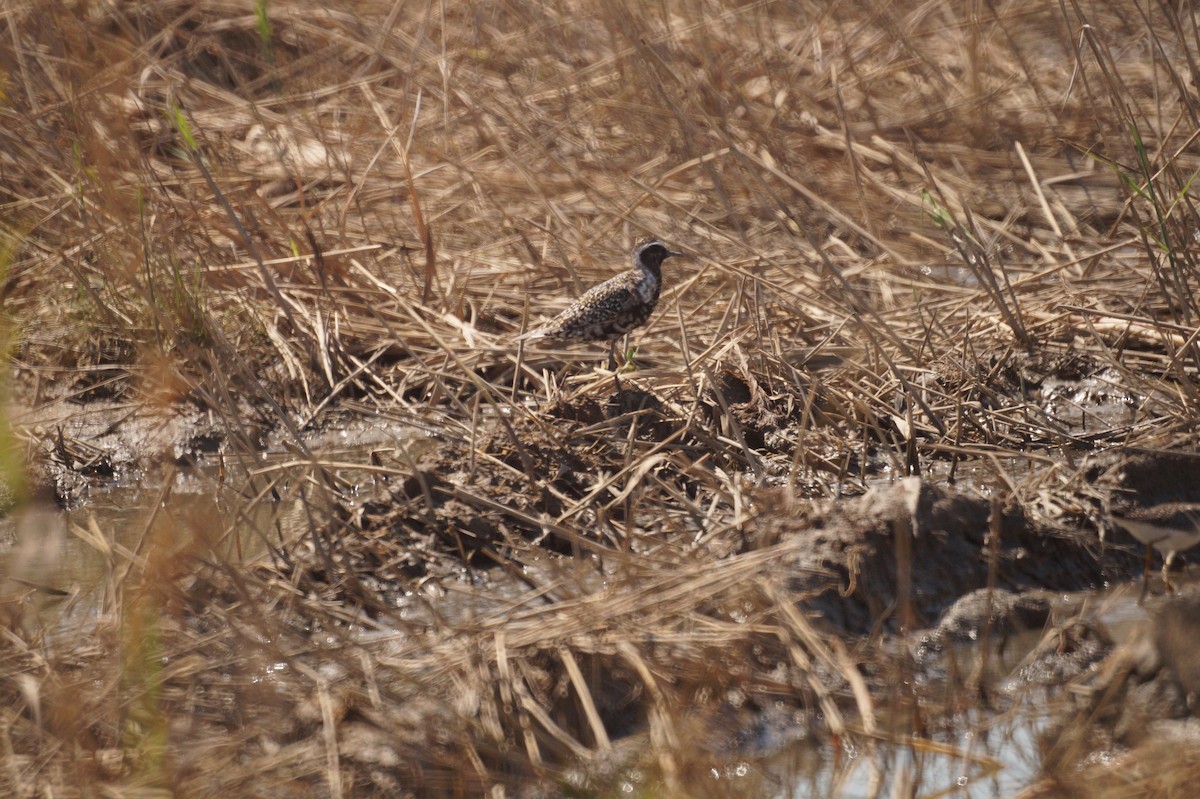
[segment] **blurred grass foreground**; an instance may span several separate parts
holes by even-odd
[[[1200,163],[1200,19],[1192,2],[625,2],[164,0],[8,2],[0,7],[0,288],[7,416],[0,469],[10,490],[0,580],[0,793],[18,797],[141,796],[1192,796],[1198,760],[1112,715],[1126,700],[1114,689],[1081,710],[1079,679],[1136,673],[1112,643],[1051,621],[1031,657],[1076,658],[1033,702],[1044,712],[1013,759],[962,742],[1019,715],[985,678],[989,655],[927,681],[907,635],[934,627],[961,597],[983,590],[989,613],[1025,590],[1087,591],[1131,579],[1141,555],[1105,534],[1106,495],[1092,458],[1138,450],[1195,451],[1198,395],[1197,212],[1190,189]],[[667,263],[659,311],[632,339],[618,392],[595,347],[519,347],[515,338],[627,263],[633,241],[653,235],[688,253]],[[102,515],[106,491],[142,490],[140,510]],[[73,547],[97,565],[66,578],[62,561]]]

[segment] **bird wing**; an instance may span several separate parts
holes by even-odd
[[[630,312],[643,302],[635,290],[637,275],[624,273],[588,289],[559,314],[536,329],[521,336],[525,340],[541,338],[557,338],[579,321],[588,317],[590,312],[602,309],[602,313],[607,316],[619,316]],[[576,338],[569,334],[566,338]]]

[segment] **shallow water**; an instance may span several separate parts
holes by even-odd
[[[828,746],[821,748],[819,757],[788,751],[769,765],[789,784],[773,795],[779,799],[798,799],[802,797],[827,796],[843,799],[878,799],[895,796],[918,797],[959,797],[969,799],[1012,795],[1033,781],[1038,771],[1036,738],[1043,720],[1030,714],[999,728],[986,726],[983,719],[954,736],[941,736],[939,740],[916,740],[909,742],[882,742],[863,750],[838,751]]]

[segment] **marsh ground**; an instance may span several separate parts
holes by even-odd
[[[2,783],[12,795],[643,796],[1188,796],[1198,765],[1176,741],[1191,734],[1191,591],[1133,610],[1141,552],[1110,522],[1110,510],[1200,498],[1195,422],[1200,308],[1196,301],[1197,19],[1188,4],[781,2],[323,4],[173,0],[150,3],[10,3],[2,7],[0,167],[9,412],[2,463],[11,492],[4,590]],[[594,350],[518,347],[516,336],[619,267],[639,237],[658,236],[689,253],[670,262],[660,310],[632,340],[619,391]],[[88,511],[138,484],[150,500],[126,516]],[[61,552],[86,547],[94,566],[65,578]],[[1118,636],[1112,618],[1128,611],[1139,631]]]

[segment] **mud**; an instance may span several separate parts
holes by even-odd
[[[242,420],[236,427],[197,406],[184,403],[159,407],[142,403],[89,402],[84,408],[72,402],[58,400],[35,407],[16,407],[9,419],[20,435],[28,440],[36,453],[29,470],[34,495],[49,497],[62,508],[76,507],[86,502],[91,494],[145,479],[153,485],[161,468],[169,466],[186,467],[205,462],[232,446],[250,454],[266,448],[268,428],[249,408],[243,409]],[[237,441],[230,442],[229,429],[238,430]]]
[[[1135,576],[1140,563],[1136,542],[1121,530],[1104,524],[1105,502],[1118,509],[1169,501],[1200,501],[1200,455],[1130,450],[1089,456],[1079,468],[1082,483],[1098,488],[1067,499],[1068,514],[1049,523],[1043,514],[1031,516],[1014,497],[994,501],[926,481],[868,488],[872,475],[889,471],[872,442],[856,450],[836,441],[836,423],[820,424],[822,399],[813,402],[819,422],[805,433],[806,449],[796,458],[808,387],[769,391],[744,372],[727,369],[694,415],[632,379],[607,394],[581,396],[493,422],[477,443],[435,442],[404,478],[388,482],[371,498],[345,507],[329,529],[347,560],[346,569],[396,587],[420,576],[438,559],[476,568],[502,563],[530,543],[560,554],[630,544],[617,528],[637,524],[650,534],[695,535],[706,520],[686,517],[670,531],[652,520],[664,493],[621,504],[619,484],[597,489],[597,476],[621,472],[636,452],[659,447],[672,455],[653,471],[655,481],[697,504],[714,499],[713,487],[690,463],[758,477],[746,493],[755,510],[734,548],[754,548],[796,536],[805,542],[794,586],[833,627],[847,634],[935,627],[956,601],[986,587],[1019,597],[1028,592],[1091,590]],[[146,410],[96,400],[83,412],[62,402],[15,415],[40,452],[34,479],[66,507],[115,482],[136,480],[166,463],[184,467],[232,450],[255,453],[266,445],[273,433],[246,408],[237,440],[229,440],[227,424],[193,405]],[[1011,401],[1046,389],[1054,396],[1072,379],[1079,394],[1095,371],[1084,358],[1037,359],[1008,355],[983,374],[969,375],[945,363],[937,378],[942,387],[966,392],[977,401]],[[771,474],[793,460],[801,466],[838,471],[840,493],[858,476],[863,496],[805,502],[802,482],[777,490]],[[908,584],[905,608],[896,605],[900,578]],[[571,529],[554,521],[574,510]],[[362,427],[344,445],[369,438]],[[352,539],[341,535],[343,526],[356,530]]]
[[[1100,648],[1104,655],[1075,677],[1071,694],[1074,709],[1058,718],[1045,734],[1047,757],[1052,759],[1073,748],[1106,757],[1172,742],[1192,746],[1200,737],[1200,722],[1197,718],[1197,692],[1200,687],[1200,675],[1196,670],[1198,633],[1197,614],[1200,609],[1200,588],[1192,585],[1180,595],[1150,599],[1146,622],[1137,626],[1130,637],[1118,645],[1107,639]],[[1091,626],[1075,624],[1071,632],[1084,633],[1098,639],[1104,638],[1102,625]]]
[[[970,403],[1021,403],[1034,410],[1005,430],[964,426],[964,436],[984,445],[1014,440],[1047,454],[1074,477],[1041,503],[991,485],[945,485],[917,476],[895,480],[894,421],[875,420],[876,439],[847,437],[835,403],[818,385],[764,386],[737,369],[724,370],[696,407],[688,407],[633,375],[615,387],[488,419],[475,442],[437,439],[389,462],[372,447],[370,459],[394,471],[361,492],[332,492],[333,506],[311,531],[255,567],[288,589],[338,611],[317,621],[300,614],[293,622],[299,636],[338,629],[344,616],[388,628],[424,585],[459,579],[481,588],[511,580],[541,589],[530,567],[546,557],[574,557],[593,566],[598,580],[606,579],[606,553],[647,553],[662,545],[701,548],[713,559],[778,551],[772,572],[784,574],[787,594],[826,634],[872,652],[862,673],[872,691],[887,693],[901,668],[927,682],[945,679],[947,654],[982,642],[1001,651],[1020,638],[1040,635],[1007,685],[993,688],[995,703],[1015,702],[1019,690],[1086,686],[1076,713],[1102,722],[1086,743],[1096,751],[1135,745],[1150,721],[1189,719],[1200,679],[1195,668],[1194,599],[1161,600],[1151,632],[1134,644],[1118,643],[1096,619],[1060,606],[1060,597],[1131,582],[1141,574],[1141,550],[1129,535],[1104,523],[1108,508],[1200,499],[1200,455],[1143,451],[1089,452],[1096,443],[1117,432],[1127,393],[1092,391],[1095,370],[1080,358],[1051,363],[1005,356],[984,373],[945,366],[933,378],[943,391],[961,391]],[[182,466],[262,447],[273,435],[265,424],[244,423],[237,441],[222,432],[230,427],[197,408],[139,412],[95,400],[86,413],[31,414],[25,429],[41,451],[40,480],[62,505],[76,504],[115,481],[138,479],[164,465]],[[846,680],[826,669],[822,687],[791,688],[791,700],[772,699],[767,680],[738,685],[739,661],[715,649],[690,676],[717,697],[704,718],[721,730],[710,742],[713,753],[758,750],[823,729],[813,708],[823,690],[836,695],[847,714],[855,710]],[[586,673],[606,675],[594,690],[596,710],[610,736],[633,735],[648,723],[637,670],[611,650],[578,654]],[[240,601],[228,582],[206,578],[190,586],[193,630],[209,634],[221,629],[211,609]],[[379,744],[371,726],[347,719],[344,756],[376,772],[402,751]],[[571,677],[558,657],[544,653],[524,661],[548,698]],[[755,642],[753,658],[765,668],[789,657],[779,642]],[[299,741],[313,728],[298,705],[291,717]],[[1072,409],[1092,407],[1095,412],[1071,417],[1058,406],[1069,393]],[[541,600],[550,606],[564,597],[548,587]],[[430,720],[445,712],[429,705]]]
[[[861,636],[879,630],[932,628],[958,599],[990,586],[1016,594],[1027,591],[1077,591],[1101,586],[1107,579],[1128,574],[1138,559],[1118,550],[1101,548],[1095,530],[1063,530],[1044,527],[1026,517],[1019,506],[967,496],[911,479],[910,487],[883,487],[858,498],[831,503],[797,520],[786,513],[766,512],[760,520],[760,532],[770,540],[799,535],[807,543],[795,563],[797,591],[813,597],[811,603],[836,629]],[[905,597],[900,594],[901,584],[907,585]]]

